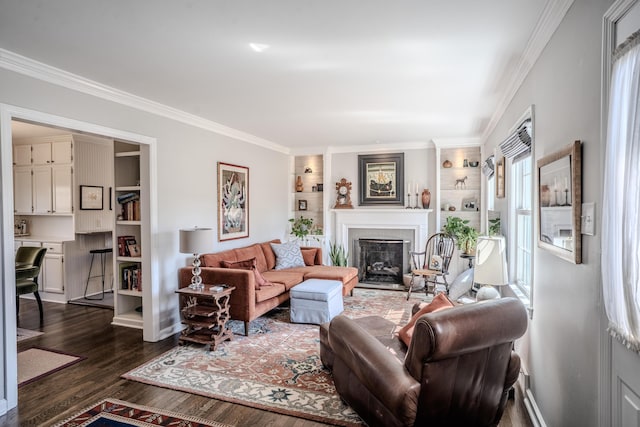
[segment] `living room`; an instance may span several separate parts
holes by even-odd
[[[343,178],[357,182],[357,154],[403,151],[409,160],[404,179],[420,182],[425,188],[435,188],[436,151],[431,141],[381,142],[346,146],[306,135],[293,135],[293,139],[310,138],[315,146],[293,149],[250,134],[241,126],[200,119],[177,108],[171,109],[147,99],[125,95],[127,91],[136,94],[135,88],[121,87],[119,95],[86,79],[81,69],[54,68],[56,55],[74,55],[66,48],[44,54],[37,49],[39,38],[34,36],[32,46],[24,37],[20,43],[1,36],[0,49],[0,138],[2,154],[4,265],[13,265],[12,213],[11,180],[11,151],[10,120],[15,119],[76,130],[150,146],[153,159],[150,163],[152,212],[150,216],[153,256],[151,263],[154,286],[148,302],[154,326],[145,332],[145,340],[155,342],[175,334],[179,319],[176,294],[178,270],[188,264],[188,256],[179,253],[179,229],[196,226],[216,226],[217,199],[216,184],[216,163],[221,162],[248,167],[250,180],[249,238],[215,242],[215,252],[288,236],[292,185],[291,162],[295,155],[323,154],[326,161],[338,156],[342,160],[325,170],[324,198],[327,210],[335,203],[334,183]],[[625,353],[626,349],[608,334],[601,288],[601,223],[604,141],[601,114],[605,73],[602,66],[603,22],[613,22],[610,5],[625,11],[633,2],[590,1],[580,2],[549,2],[548,13],[560,14],[555,28],[544,45],[529,47],[540,54],[518,82],[502,77],[512,88],[512,95],[482,136],[482,161],[493,153],[533,105],[535,125],[534,162],[577,140],[582,140],[582,201],[596,203],[595,235],[582,237],[582,264],[572,264],[534,245],[531,310],[527,334],[516,344],[526,372],[522,375],[534,413],[541,425],[616,425],[611,422],[617,403],[612,400],[614,375],[625,377],[628,384],[637,384],[637,355]],[[0,414],[15,406],[18,398],[17,386],[3,377]],[[16,342],[6,332],[0,353],[5,373],[15,362]],[[510,234],[509,213],[512,209],[509,196],[495,200],[494,209],[502,214],[504,233]],[[13,268],[3,268],[4,307],[12,306]],[[0,324],[7,332],[16,326],[15,311],[6,309]],[[20,23],[37,35],[36,23]],[[184,110],[196,111],[201,107],[184,102]],[[98,82],[108,85],[108,73]],[[9,19],[3,12],[0,27]],[[178,78],[189,79],[189,69]],[[430,219],[435,232],[435,213]],[[117,73],[117,62],[109,72]]]

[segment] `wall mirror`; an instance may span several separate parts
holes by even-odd
[[[575,141],[574,143],[559,151],[538,160],[537,164],[538,172],[538,211],[539,217],[538,246],[547,250],[562,258],[577,264],[582,263],[581,224],[581,141]]]

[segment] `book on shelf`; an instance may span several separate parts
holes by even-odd
[[[139,200],[132,200],[122,203],[121,202],[122,212],[122,219],[126,221],[140,221],[140,205]]]
[[[135,236],[127,235],[122,236],[118,236],[118,256],[140,256],[140,249],[137,243]],[[137,246],[138,255],[132,255],[130,250],[130,246]]]
[[[123,204],[127,202],[132,201],[139,200],[139,196],[140,197],[138,193],[126,193],[121,195],[117,196],[117,199],[118,203]]]
[[[142,291],[142,272],[139,263],[135,263],[122,263],[119,265],[120,275],[119,274],[120,282],[120,288],[124,290],[131,290]]]
[[[129,252],[129,256],[134,257],[139,257],[141,256],[141,252],[140,247],[137,243],[135,244],[131,244],[127,245],[128,250]]]

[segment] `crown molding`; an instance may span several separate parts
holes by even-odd
[[[482,135],[482,143],[486,142],[489,136],[493,131],[520,87],[538,59],[551,38],[561,23],[574,0],[548,0],[542,13],[520,59],[515,71],[505,89],[497,106]]]
[[[0,49],[0,67],[36,79],[133,108],[199,128],[203,129],[238,140],[283,153],[289,154],[289,148],[273,142],[239,130],[205,119],[201,117],[97,82],[34,60],[4,49]]]
[[[477,147],[482,145],[482,138],[439,138],[433,140],[435,147],[440,149],[443,148],[456,148],[473,147]]]
[[[404,142],[380,144],[368,144],[344,146],[331,146],[327,147],[327,153],[369,153],[386,152],[408,150],[413,150],[433,148],[434,146],[431,141],[417,141],[413,142]]]

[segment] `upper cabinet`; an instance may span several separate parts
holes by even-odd
[[[481,170],[480,166],[481,154],[480,147],[466,147],[462,148],[441,148],[438,167],[439,175],[439,217],[438,230],[444,224],[448,216],[456,216],[469,221],[469,225],[480,231]]]
[[[14,212],[19,215],[69,215],[73,213],[73,135],[68,135],[45,138],[32,138],[14,142],[13,150],[14,162]]]

